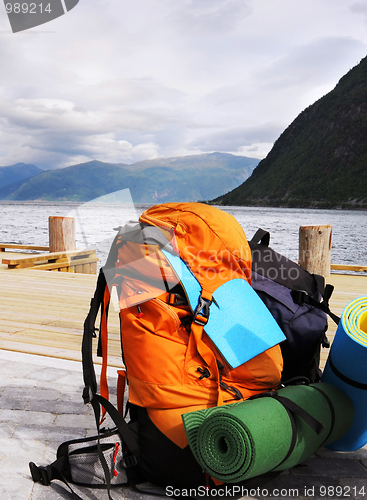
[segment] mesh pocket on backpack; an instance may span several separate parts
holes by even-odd
[[[105,485],[106,482],[104,470],[98,453],[98,449],[96,441],[80,443],[83,447],[70,446],[68,457],[70,468],[71,478],[74,483],[86,485]],[[101,449],[108,468],[110,481],[110,485],[127,484],[126,470],[123,466],[122,458],[123,460],[121,441],[117,442],[116,435],[105,439],[111,442],[104,442],[101,438]]]

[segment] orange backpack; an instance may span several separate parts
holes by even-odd
[[[187,412],[238,401],[276,388],[281,380],[282,358],[279,344],[285,337],[268,311],[251,287],[251,252],[244,232],[233,216],[214,207],[198,203],[169,203],[152,207],[144,212],[137,223],[131,223],[119,229],[106,263],[99,274],[97,289],[85,324],[83,344],[84,401],[92,403],[98,413],[96,401],[109,411],[107,379],[107,355],[108,343],[107,320],[111,291],[115,287],[119,300],[122,353],[125,369],[118,372],[118,406],[120,413],[124,413],[123,400],[126,379],[129,388],[128,403],[135,442],[127,442],[126,462],[133,466],[138,465],[145,479],[163,485],[196,485],[205,477],[190,454],[181,416]],[[102,360],[100,391],[98,396],[91,351],[95,320],[101,306],[99,349]],[[156,459],[164,454],[163,463]]]

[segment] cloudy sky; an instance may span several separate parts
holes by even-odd
[[[33,163],[43,168],[58,168],[94,159],[118,163],[131,163],[139,160],[220,151],[260,158],[265,157],[280,134],[302,110],[334,88],[340,78],[367,55],[367,0],[81,0],[73,10],[53,21],[27,31],[12,33],[4,6],[0,4],[0,166],[20,162]]]

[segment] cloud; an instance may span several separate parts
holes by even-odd
[[[217,37],[219,33],[231,31],[243,18],[248,16],[252,11],[250,0],[186,0],[182,8],[173,13],[171,17],[176,26],[187,33],[199,35],[211,33]]]
[[[366,45],[351,37],[321,37],[313,40],[306,44],[292,48],[288,53],[274,60],[272,64],[262,72],[263,88],[270,87],[289,87],[295,85],[316,85],[323,84],[342,76],[341,72],[346,70],[350,63],[350,55],[359,52],[362,56],[366,51]]]
[[[303,109],[333,89],[339,78],[350,69],[352,54],[356,65],[366,50],[366,45],[359,41],[349,38],[328,38],[313,40],[309,43],[292,48],[291,50],[250,73],[245,79],[216,89],[203,97],[199,115],[207,117],[206,126],[212,125],[218,127],[231,129],[235,126],[250,127],[255,131],[259,130],[268,123],[275,123],[284,130]],[[220,120],[213,120],[213,113],[209,110],[217,110],[216,117],[220,116]]]
[[[12,34],[5,12],[0,17],[0,32],[9,32],[9,36],[0,34],[0,163],[6,165],[22,161],[53,168],[91,159],[130,163],[141,159],[219,150],[247,154],[266,155],[275,139],[304,108],[332,89],[340,78],[365,55],[367,40],[364,19],[366,1],[337,2],[310,0],[272,2],[268,0],[160,0],[159,5],[148,0],[112,2],[105,0],[89,0],[80,4],[67,14],[35,31]]]
[[[357,3],[353,3],[350,7],[350,11],[352,12],[359,13],[366,13],[367,15],[367,2],[355,2]]]
[[[234,152],[240,153],[252,146],[254,151],[257,152],[258,148],[252,145],[264,143],[273,143],[279,136],[283,130],[281,125],[268,123],[261,126],[253,127],[239,127],[227,129],[220,131],[216,131],[210,134],[206,134],[192,141],[188,145],[189,149],[204,151],[211,151]]]
[[[18,162],[27,155],[28,161],[46,168],[55,168],[68,165],[74,158],[95,159],[106,161],[130,163],[139,160],[156,157],[160,148],[155,139],[156,135],[161,136],[166,129],[174,130],[180,127],[173,106],[182,100],[182,93],[160,85],[150,78],[104,82],[94,85],[81,85],[70,94],[74,101],[57,98],[34,98],[0,99],[1,122],[13,139],[9,143],[9,137],[0,140],[0,147],[3,151],[8,149],[8,153],[2,161],[3,165]]]
[[[353,3],[350,7],[350,11],[354,14],[360,15],[363,19],[365,25],[367,22],[367,2],[365,1],[363,2],[359,2]]]

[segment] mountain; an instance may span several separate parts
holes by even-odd
[[[175,201],[194,201],[211,199],[237,186],[250,176],[260,160],[251,158],[222,153],[211,153],[207,154],[142,161],[131,165],[106,163],[98,161],[93,161],[61,169],[45,171],[38,175],[28,179],[20,185],[18,183],[6,186],[0,189],[0,199],[15,200],[64,200],[87,201],[118,190],[129,188],[134,202],[139,203],[157,203]]]
[[[44,171],[32,164],[18,163],[10,166],[0,167],[0,188],[14,183],[19,181],[23,181],[28,178],[35,176],[43,172]]]
[[[134,171],[141,170],[145,170],[159,166],[174,169],[172,170],[190,169],[207,168],[211,169],[220,168],[227,168],[231,170],[239,170],[249,168],[251,173],[255,164],[255,166],[259,163],[259,159],[250,158],[242,156],[236,156],[231,154],[215,152],[216,153],[211,153],[185,156],[181,157],[161,158],[153,160],[144,160],[125,167],[131,167]]]
[[[250,178],[237,188],[213,201],[218,204],[229,205],[304,207],[367,209],[367,58],[342,77],[334,89],[302,112],[281,135],[265,159],[260,162]]]

